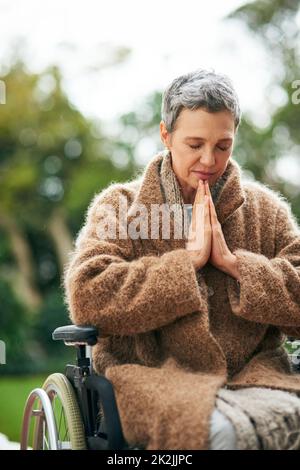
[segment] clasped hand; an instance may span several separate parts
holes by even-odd
[[[199,180],[197,191],[193,205],[192,216],[186,248],[188,250],[196,269],[199,269],[208,262],[217,268],[239,280],[239,274],[237,266],[237,257],[229,250],[224,236],[221,225],[218,219],[208,182]]]

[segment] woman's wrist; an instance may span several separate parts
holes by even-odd
[[[240,282],[240,273],[238,267],[238,261],[237,256],[231,253],[226,259],[226,261],[225,265],[221,268],[222,270],[223,271],[231,276]]]
[[[196,271],[203,267],[204,263],[205,264],[201,257],[198,256],[200,255],[196,255],[195,252],[189,251],[187,250],[188,255],[190,258]]]

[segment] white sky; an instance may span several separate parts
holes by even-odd
[[[266,91],[271,75],[272,59],[241,23],[234,21],[221,21],[224,15],[246,2],[242,0],[212,0],[208,1],[190,0],[184,2],[177,0],[152,0],[147,2],[135,0],[111,0],[104,2],[100,0],[87,0],[83,2],[67,0],[0,0],[1,23],[0,38],[0,61],[4,66],[12,46],[18,41],[25,55],[30,70],[41,71],[50,64],[57,63],[63,71],[65,89],[73,102],[87,115],[112,123],[119,114],[136,109],[144,96],[155,89],[162,90],[176,76],[200,67],[211,68],[229,75],[232,79],[239,95],[243,111],[250,111],[260,126],[267,123],[269,114],[265,101]],[[112,46],[132,47],[132,55],[122,64],[101,69],[101,65],[106,64],[111,60],[110,50]],[[274,100],[279,103],[282,97],[273,89]]]

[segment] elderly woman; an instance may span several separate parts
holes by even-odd
[[[240,122],[240,110],[237,96],[229,78],[211,71],[197,70],[175,79],[165,91],[162,104],[161,139],[166,148],[154,156],[140,175],[125,183],[113,183],[94,197],[88,209],[85,223],[76,240],[76,244],[65,272],[64,285],[72,321],[80,325],[90,324],[99,327],[99,340],[93,351],[95,372],[104,374],[113,384],[124,434],[129,445],[150,449],[300,449],[300,376],[294,373],[284,347],[286,335],[300,336],[300,231],[289,205],[283,196],[257,182],[243,181],[241,168],[232,157],[235,136]]]

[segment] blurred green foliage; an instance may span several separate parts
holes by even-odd
[[[132,176],[136,168],[134,161],[129,157],[121,168],[112,162],[111,154],[126,144],[114,142],[103,134],[100,123],[85,118],[71,103],[62,88],[60,71],[54,66],[37,75],[30,72],[20,58],[1,79],[5,81],[8,102],[0,108],[0,310],[0,338],[7,343],[7,364],[0,369],[2,374],[48,370],[52,365],[63,367],[66,360],[74,354],[63,345],[52,342],[51,333],[56,327],[69,322],[67,309],[63,302],[62,281],[63,268],[73,247],[73,240],[83,223],[86,210],[93,196],[113,180],[118,181],[126,180]]]
[[[133,177],[141,168],[139,146],[143,140],[155,150],[161,146],[159,133],[161,90],[155,91],[144,99],[138,108],[120,117],[115,135],[106,136],[103,123],[86,118],[69,100],[63,88],[60,70],[55,65],[38,74],[29,71],[20,57],[1,78],[5,82],[8,102],[0,107],[0,337],[7,345],[7,365],[1,367],[0,373],[21,373],[36,371],[61,370],[68,359],[73,356],[73,351],[61,344],[54,343],[50,337],[53,329],[69,321],[66,306],[63,301],[62,282],[63,268],[73,247],[74,238],[83,224],[86,210],[93,196],[113,181],[124,181]],[[270,71],[273,83],[286,97],[283,105],[273,107],[269,124],[262,129],[244,112],[233,155],[252,176],[285,195],[291,202],[294,213],[300,218],[300,184],[286,179],[278,170],[278,161],[289,162],[291,157],[300,165],[300,134],[298,130],[300,119],[300,105],[292,104],[293,81],[300,78],[299,42],[299,28],[296,23],[300,0],[258,0],[242,6],[224,21],[237,20],[242,21],[274,58],[274,70]],[[271,99],[266,95],[266,104]],[[148,160],[152,157],[150,150]]]
[[[300,79],[300,53],[299,49],[300,39],[299,17],[300,11],[300,0],[257,0],[246,4],[229,14],[226,20],[238,20],[244,23],[257,41],[257,48],[263,48],[267,51],[272,69],[270,71],[270,83],[265,98],[266,106],[271,109],[269,123],[262,128],[256,125],[255,121],[248,115],[244,115],[238,134],[235,149],[235,154],[245,169],[249,170],[256,179],[285,195],[291,203],[293,211],[300,221],[300,182],[295,177],[287,181],[286,174],[293,174],[293,168],[297,167],[299,175],[300,159],[300,134],[299,130],[300,114],[300,105],[293,102],[292,96],[295,91],[294,82]],[[274,95],[281,98],[282,105],[274,105]],[[279,171],[279,162],[286,171]],[[248,71],[255,77],[255,70]]]

